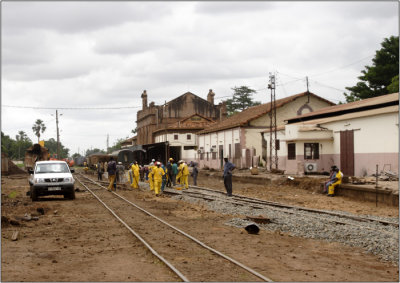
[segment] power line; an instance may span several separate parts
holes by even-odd
[[[330,88],[334,90],[336,90],[342,92],[346,92],[346,90],[339,89],[325,84],[318,82],[314,80],[309,80],[312,81],[315,83],[320,85],[324,87]]]
[[[329,71],[327,71],[320,73],[315,74],[310,76],[310,77],[314,77],[323,75],[329,73],[351,66],[360,62],[364,60],[374,56],[375,55],[370,55],[368,56],[363,58],[346,65],[333,69]]]
[[[122,109],[126,109],[141,108],[141,106],[129,106],[109,107],[50,107],[30,106],[25,106],[7,105],[2,105],[2,107],[14,108],[31,109],[38,109],[55,110],[59,109],[64,110],[109,110]]]

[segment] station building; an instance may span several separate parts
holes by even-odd
[[[247,168],[260,165],[267,166],[268,156],[268,143],[263,136],[264,132],[270,127],[270,121],[271,103],[267,103],[254,106],[235,114],[228,118],[216,123],[211,124],[203,130],[198,132],[198,150],[196,155],[196,159],[200,167],[206,167],[218,169],[223,167],[223,157],[225,156],[239,168]],[[304,92],[276,100],[276,123],[278,129],[282,129],[287,119],[315,111],[335,104],[319,96],[310,92]]]
[[[282,144],[278,151],[279,163],[279,168],[289,174],[300,174],[306,172],[329,172],[331,166],[336,164],[346,176],[365,176],[375,174],[378,165],[378,171],[388,171],[398,174],[399,136],[399,93],[395,93],[358,101],[324,108],[305,114],[287,119],[286,124],[278,129],[278,137]],[[269,140],[270,131],[263,131],[264,142]]]

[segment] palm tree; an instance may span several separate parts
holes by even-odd
[[[35,123],[32,127],[32,129],[35,134],[38,138],[38,143],[40,140],[40,133],[42,133],[46,130],[46,126],[45,125],[41,119],[37,119]]]

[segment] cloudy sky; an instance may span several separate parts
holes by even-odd
[[[209,89],[213,89],[217,103],[232,96],[232,87],[247,86],[258,91],[253,97],[255,101],[269,102],[270,94],[267,89],[269,73],[275,73],[277,82],[276,99],[306,91],[306,76],[309,76],[309,90],[335,103],[344,100],[345,87],[354,86],[365,65],[369,65],[384,38],[398,34],[398,1],[342,2],[262,2],[214,2],[143,2],[139,1],[101,2],[34,2],[2,1],[1,6],[2,74],[1,97],[1,126],[4,133],[13,137],[22,129],[36,143],[37,139],[31,128],[36,119],[42,119],[47,127],[43,139],[56,138],[56,109],[63,115],[59,117],[60,138],[71,154],[93,148],[106,149],[108,134],[110,147],[120,138],[132,137],[131,130],[136,127],[136,113],[141,107],[141,93],[147,89],[149,103],[161,104],[189,91],[205,99]]]

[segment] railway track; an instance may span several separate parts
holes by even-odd
[[[221,198],[236,205],[240,206],[247,205],[255,209],[266,209],[264,208],[278,209],[292,214],[302,212],[306,212],[316,215],[322,215],[333,216],[345,219],[349,219],[358,222],[374,223],[378,223],[384,226],[391,225],[389,226],[399,227],[399,223],[395,222],[372,218],[345,214],[336,212],[314,209],[290,205],[269,201],[257,199],[245,196],[235,195],[231,198],[226,198],[225,192],[215,190],[207,188],[195,186],[190,186],[190,190],[187,190],[176,192],[173,190],[167,190],[164,192],[171,194],[186,194],[191,196],[191,197],[203,199],[207,201],[212,201],[216,199],[216,197]],[[350,224],[347,222],[341,222],[336,220],[335,222],[339,222],[342,224]]]
[[[155,256],[169,268],[181,280],[186,282],[193,281],[215,281],[219,282],[236,281],[272,281],[271,279],[263,275],[223,253],[216,250],[183,231],[166,222],[155,215],[115,192],[108,192],[105,187],[92,180],[80,174],[76,174],[76,179],[116,218]],[[212,280],[205,280],[205,278],[212,278]]]

